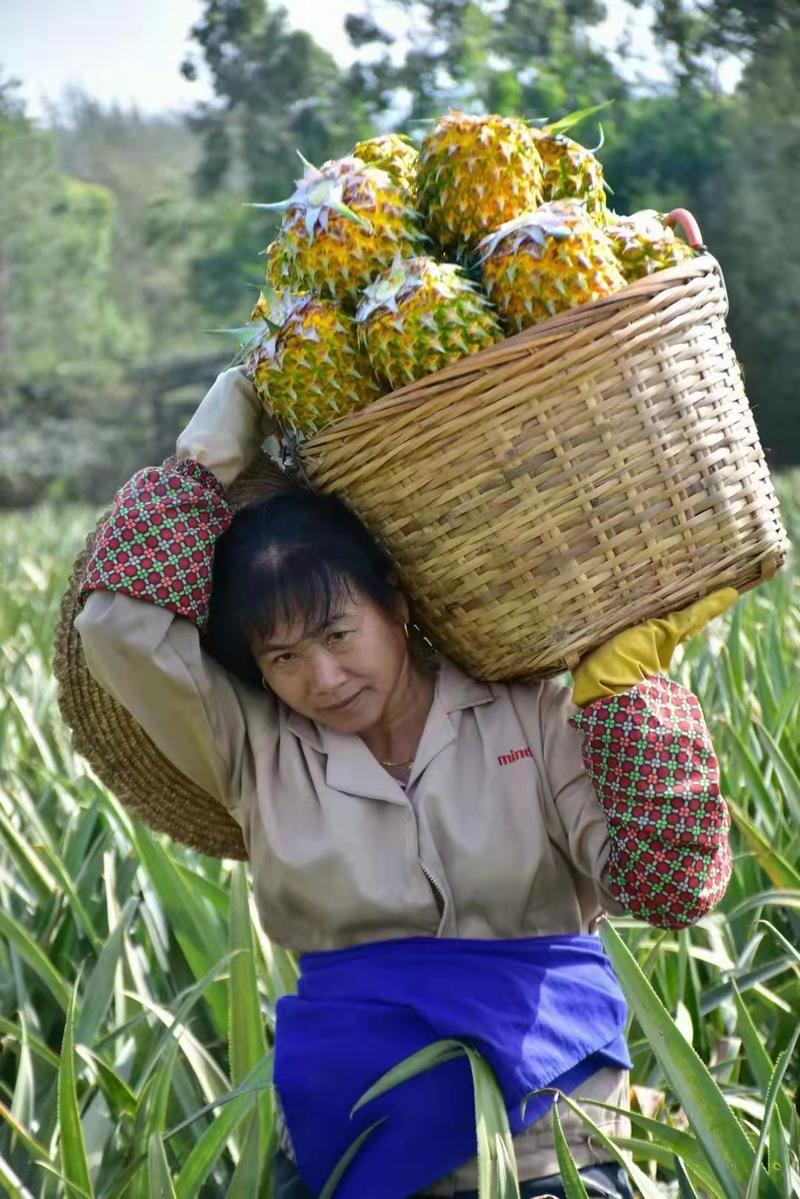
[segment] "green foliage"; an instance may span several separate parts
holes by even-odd
[[[674,207],[687,207],[696,215],[706,238],[710,240],[710,228],[719,202],[717,177],[727,164],[735,143],[732,125],[732,102],[689,88],[663,95],[634,98],[601,114],[607,139],[600,153],[608,179],[614,190],[609,202],[616,212],[629,213],[645,207],[667,212]],[[719,255],[723,255],[715,240],[711,248]],[[723,270],[728,265],[722,256]]]
[[[800,227],[800,192],[797,181],[800,141],[794,90],[788,83],[800,74],[800,31],[799,27],[773,39],[768,53],[753,59],[745,72],[728,122],[730,150],[714,176],[714,198],[704,217],[707,238],[722,262],[731,303],[730,327],[736,350],[744,365],[746,385],[764,443],[776,464],[796,462],[800,445],[800,356],[797,351],[797,329],[800,312],[800,244],[791,231]]]
[[[192,264],[212,227],[207,208],[188,195],[174,143],[179,142],[196,158],[192,135],[172,122],[145,121],[101,108],[77,94],[52,127],[44,131],[26,117],[9,84],[0,105],[0,416],[4,427],[0,450],[0,503],[26,503],[48,494],[107,495],[150,454],[154,440],[150,409],[142,404],[138,364],[161,352],[208,353],[210,339],[201,331],[216,324],[194,304],[189,279]]]
[[[51,128],[57,143],[60,167],[71,176],[100,185],[114,198],[115,213],[110,248],[111,272],[105,298],[123,306],[131,342],[124,351],[127,360],[178,352],[191,352],[203,345],[202,330],[204,309],[196,304],[186,277],[194,260],[213,240],[213,222],[218,219],[217,204],[202,201],[192,194],[191,177],[200,157],[198,142],[189,129],[173,118],[148,117],[103,106],[80,92],[72,92],[51,118]]]
[[[350,37],[360,49],[385,47],[379,55],[362,56],[350,72],[350,87],[377,121],[406,108],[404,120],[412,124],[439,116],[450,105],[470,111],[494,111],[531,117],[554,117],[599,101],[622,97],[628,90],[605,55],[591,46],[591,30],[603,16],[603,6],[590,0],[563,3],[559,0],[506,0],[499,4],[461,0],[444,3],[429,1],[414,6],[414,24],[409,44],[402,59],[397,56],[394,37],[375,23],[365,29],[362,22],[349,18]],[[406,12],[405,0],[393,0],[394,6]]]
[[[770,45],[788,31],[800,29],[800,12],[795,0],[759,0],[758,4],[749,0],[709,0],[701,5],[692,4],[685,0],[655,0],[653,5],[655,30],[660,40],[675,49],[679,68],[684,78],[698,77],[713,72],[713,55],[720,52],[762,54],[768,53]],[[633,0],[638,8],[642,0]]]
[[[269,1030],[274,996],[283,993],[293,970],[285,952],[271,946],[265,957],[261,932],[252,928],[235,866],[176,851],[134,823],[73,753],[68,733],[57,719],[50,659],[54,624],[69,565],[98,514],[86,509],[43,509],[25,517],[5,517],[0,525],[0,570],[13,582],[0,599],[0,742],[0,913],[0,1190],[13,1178],[39,1198],[86,1193],[142,1199],[171,1191],[186,1199],[207,1183],[212,1194],[224,1194],[240,1164],[247,1161],[243,1194],[257,1195],[256,1175],[264,1172],[271,1126]],[[255,1158],[252,1149],[252,1125],[258,1129]],[[228,998],[229,972],[236,992]]]
[[[57,137],[34,126],[21,110],[8,104],[0,114],[0,290],[5,298],[0,309],[0,405],[6,413],[34,403],[51,389],[58,378],[62,387],[95,383],[125,343],[126,327],[121,310],[107,301],[111,277],[111,241],[115,215],[114,196],[105,188],[64,175],[59,168]]]
[[[479,1194],[487,1199],[519,1199],[513,1144],[503,1097],[491,1068],[482,1056],[470,1045],[454,1039],[445,1039],[433,1043],[406,1058],[379,1078],[360,1098],[352,1111],[419,1074],[460,1056],[466,1056],[470,1066],[474,1095],[479,1171]],[[379,1121],[359,1137],[348,1149],[326,1184],[323,1199],[333,1195],[334,1183],[371,1131],[378,1127]]]

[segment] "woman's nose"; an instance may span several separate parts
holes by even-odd
[[[311,672],[311,682],[314,691],[320,694],[327,695],[334,693],[347,679],[347,673],[333,655],[321,648],[313,657]]]

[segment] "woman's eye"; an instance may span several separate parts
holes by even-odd
[[[272,665],[286,665],[290,663],[294,660],[295,655],[291,653],[287,652],[275,657],[272,661]]]
[[[337,630],[328,634],[328,641],[336,643],[342,641],[348,634],[350,630]]]

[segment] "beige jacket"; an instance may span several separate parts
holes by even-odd
[[[440,662],[432,705],[406,790],[382,768],[359,737],[330,731],[289,709],[274,697],[238,681],[202,651],[196,629],[187,619],[123,594],[92,592],[76,622],[89,668],[100,684],[129,710],[169,760],[228,809],[240,825],[249,854],[257,909],[264,929],[277,942],[300,953],[406,936],[509,938],[592,931],[602,910],[620,911],[601,884],[610,844],[604,815],[581,763],[581,734],[567,722],[574,709],[567,688],[555,682],[487,684],[473,680],[446,658]],[[557,1164],[547,1117],[516,1139],[521,1179],[556,1172]],[[627,1096],[625,1072],[604,1069],[580,1089],[582,1093],[625,1105]],[[592,1152],[583,1124],[565,1113],[564,1125],[579,1165],[606,1158]],[[473,1162],[440,1186],[440,1195],[477,1186]],[[625,1122],[595,1108],[593,1115],[610,1131],[626,1134]]]

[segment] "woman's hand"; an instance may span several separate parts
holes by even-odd
[[[177,440],[176,455],[178,459],[190,458],[204,464],[226,488],[246,467],[258,451],[264,439],[272,430],[272,422],[241,367],[233,367],[220,374],[206,395],[189,423]]]
[[[739,596],[735,588],[726,587],[712,593],[682,610],[657,619],[652,619],[618,634],[582,659],[573,672],[573,703],[582,708],[598,699],[625,691],[645,678],[667,671],[676,646],[698,633],[713,619],[728,609]]]

